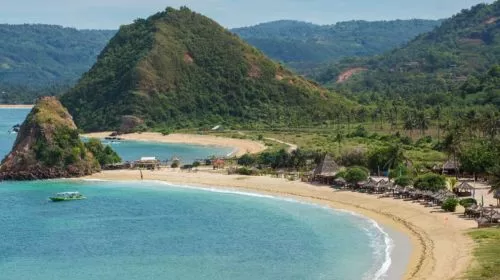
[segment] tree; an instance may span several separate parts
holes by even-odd
[[[339,131],[335,137],[334,139],[338,144],[338,153],[340,156],[341,152],[341,146],[342,142],[344,139],[344,135],[342,131]]]
[[[359,167],[351,167],[346,170],[344,179],[349,183],[352,184],[357,184],[360,182],[365,181],[368,179],[369,173],[365,168]]]
[[[461,169],[464,171],[469,172],[474,174],[474,177],[477,181],[477,173],[485,173],[488,169],[492,167],[498,159],[494,153],[492,148],[489,144],[482,141],[476,141],[471,143],[464,148],[462,148],[459,158],[461,165]]]
[[[446,179],[444,176],[432,173],[428,173],[417,177],[414,183],[414,187],[417,189],[427,191],[431,191],[435,192],[441,190],[446,189]]]
[[[412,176],[404,175],[403,176],[397,177],[395,180],[395,184],[402,187],[406,187],[412,185],[413,183],[413,178]]]
[[[489,182],[491,185],[490,193],[493,192],[500,190],[500,165],[498,164],[496,164],[496,165],[488,170],[489,180]]]
[[[252,156],[248,154],[246,154],[242,156],[238,159],[238,165],[247,166],[249,166],[253,165],[256,161],[256,159]]]

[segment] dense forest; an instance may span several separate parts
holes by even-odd
[[[374,93],[392,97],[403,96],[422,100],[422,95],[426,103],[433,105],[436,98],[446,98],[446,93],[457,90],[460,85],[471,76],[481,75],[487,71],[494,65],[500,63],[500,0],[490,5],[480,4],[462,12],[443,22],[441,26],[430,32],[419,36],[405,46],[386,53],[377,57],[361,59],[351,58],[330,66],[314,77],[323,84],[335,85],[340,73],[353,68],[363,68],[367,70],[349,80],[350,81],[334,86],[343,92],[359,94]]]
[[[60,94],[74,84],[84,72],[88,70],[96,60],[97,56],[116,31],[102,30],[79,30],[71,28],[64,28],[60,26],[35,24],[15,25],[0,24],[0,31],[0,83],[0,102],[19,103],[32,103],[35,96]]]
[[[230,30],[252,45],[263,51],[266,55],[291,67],[301,73],[310,73],[312,68],[319,64],[336,61],[346,57],[365,57],[380,54],[398,47],[414,38],[418,35],[432,30],[439,25],[442,21],[430,20],[415,20],[377,21],[373,22],[363,21],[354,21],[342,22],[332,25],[317,25],[305,22],[286,20],[265,23],[250,27],[238,28]]]
[[[124,126],[151,128],[166,127],[174,128],[224,124],[248,126],[257,125],[277,126],[293,124],[313,124],[333,117],[339,112],[348,110],[353,105],[344,98],[298,76],[264,56],[260,51],[246,43],[213,21],[184,7],[179,10],[169,8],[146,19],[136,20],[134,24],[123,26],[100,55],[96,64],[87,72],[73,89],[61,97],[62,102],[70,111],[79,127],[85,130],[117,129]]]

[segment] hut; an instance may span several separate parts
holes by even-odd
[[[151,170],[160,169],[160,160],[159,160],[155,157],[141,157],[141,159],[134,162],[133,167],[134,165],[134,168],[146,169]]]
[[[470,196],[475,197],[475,188],[468,182],[462,182],[462,183],[453,189],[453,191],[457,196],[462,197],[468,197]]]
[[[225,161],[222,159],[216,159],[212,161],[212,165],[214,170],[223,169],[224,169],[225,165]]]
[[[322,162],[316,167],[313,174],[314,180],[321,183],[322,184],[326,184],[328,185],[333,184],[332,183],[340,169],[339,165],[338,165],[330,155],[326,155]]]
[[[440,171],[442,174],[450,175],[454,175],[458,176],[460,172],[461,165],[459,161],[455,159],[450,159],[444,163],[441,168]]]

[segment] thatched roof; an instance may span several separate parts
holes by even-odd
[[[460,169],[461,166],[459,161],[451,159],[450,159],[444,163],[442,167],[443,170],[455,170]]]
[[[460,191],[472,191],[476,189],[468,182],[462,182],[461,184],[454,188],[457,189]]]
[[[326,155],[323,161],[318,165],[314,171],[314,176],[333,177],[339,172],[340,168],[340,167],[334,160],[330,155]]]

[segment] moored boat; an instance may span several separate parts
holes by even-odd
[[[78,200],[87,199],[83,195],[78,192],[60,192],[62,193],[58,193],[51,197],[49,197],[50,200],[54,202],[69,201],[74,200]]]

